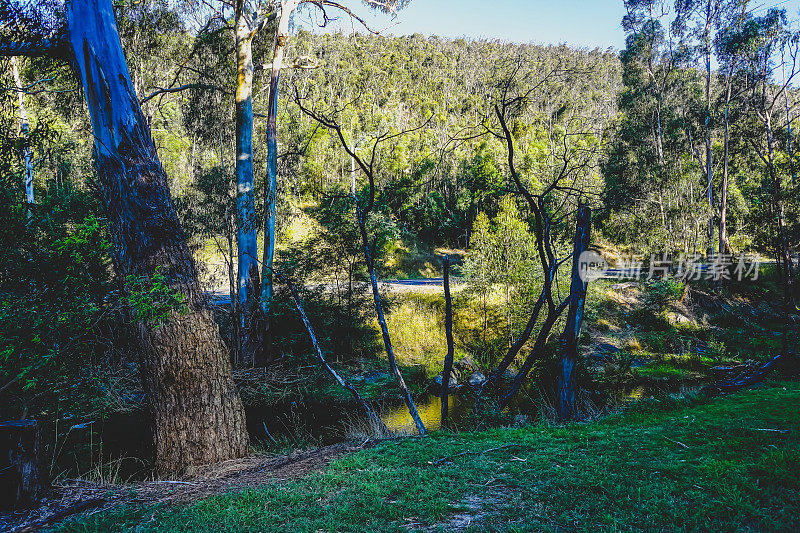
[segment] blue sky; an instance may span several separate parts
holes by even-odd
[[[565,43],[573,46],[591,48],[612,48],[621,49],[624,45],[624,37],[620,23],[624,13],[622,0],[412,0],[393,22],[388,16],[375,16],[359,5],[356,11],[374,27],[386,34],[403,35],[421,33],[427,36],[486,38],[528,43],[555,44]],[[772,6],[778,5],[786,9],[791,18],[797,18],[800,11],[800,0],[754,0],[751,8],[760,13]],[[350,22],[342,19],[339,25],[347,31],[351,30]],[[351,6],[355,1],[344,3]]]

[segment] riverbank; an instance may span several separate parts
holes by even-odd
[[[380,442],[373,448],[350,453],[300,479],[281,481],[265,477],[261,486],[251,486],[188,504],[129,505],[62,524],[57,531],[315,531],[576,530],[797,530],[800,526],[800,418],[800,383],[774,382],[759,388],[716,399],[666,397],[644,401],[623,414],[590,423],[555,426],[543,424],[521,428],[435,435]]]

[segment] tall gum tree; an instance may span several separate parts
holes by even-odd
[[[123,53],[110,0],[73,0],[66,4],[67,30],[52,40],[2,44],[0,50],[1,55],[53,55],[69,60],[83,89],[91,118],[98,189],[108,220],[117,273],[124,280],[151,278],[157,272],[165,277],[170,289],[182,295],[183,305],[159,324],[142,320],[138,323],[140,368],[153,419],[157,471],[163,475],[190,467],[245,456],[249,450],[244,411],[233,382],[227,350],[209,311],[202,304],[196,268],[184,238],[170,193],[166,176],[132,85],[127,63]]]
[[[252,93],[254,68],[252,48],[253,39],[267,23],[275,18],[275,11],[268,14],[249,9],[246,0],[237,0],[235,7],[235,37],[237,80],[235,98],[236,136],[237,230],[238,288],[240,315],[241,349],[236,352],[240,354],[239,365],[250,366],[264,363],[264,348],[260,333],[258,306],[260,287],[258,263],[257,230],[258,222],[255,209],[253,162],[253,110]]]

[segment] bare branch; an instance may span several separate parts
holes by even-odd
[[[139,103],[142,104],[161,94],[178,92],[189,89],[193,89],[214,90],[229,94],[229,92],[221,87],[213,85],[198,83],[193,84],[187,84],[182,86],[170,88],[159,88],[147,96],[141,99]]]

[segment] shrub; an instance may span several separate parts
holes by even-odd
[[[645,298],[646,302],[649,306],[654,307],[660,311],[664,311],[670,304],[679,300],[683,295],[685,287],[683,283],[672,280],[652,280],[645,284]]]

